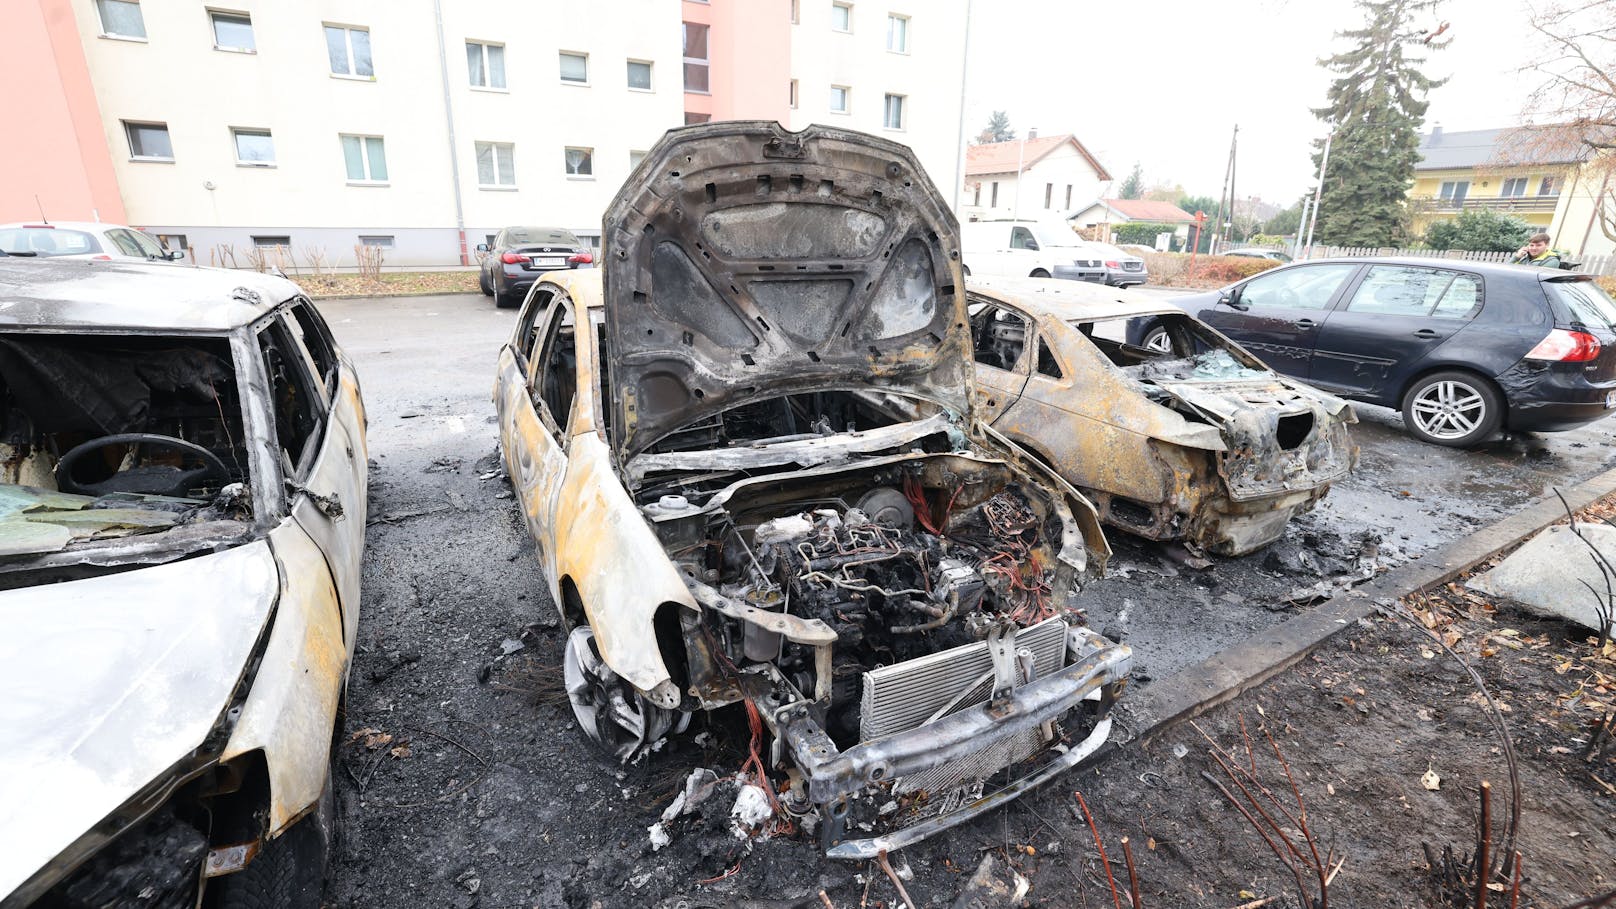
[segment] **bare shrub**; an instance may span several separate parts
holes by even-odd
[[[382,266],[385,256],[385,251],[382,247],[357,245],[354,248],[358,272],[361,277],[370,280],[379,280]]]

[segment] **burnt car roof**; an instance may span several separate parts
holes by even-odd
[[[1183,314],[1182,310],[1167,301],[1140,302],[1137,297],[1126,295],[1119,289],[1086,282],[1027,278],[973,278],[966,283],[968,292],[977,293],[1013,303],[1036,315],[1045,314],[1063,320],[1101,320],[1160,314]]]
[[[222,332],[250,323],[301,291],[287,279],[254,272],[173,265],[80,260],[11,258],[0,260],[0,328],[49,328],[120,329],[187,332]]]
[[[882,389],[927,398],[966,418],[972,410],[970,347],[959,258],[957,221],[909,148],[889,140],[818,125],[794,133],[771,121],[725,121],[669,130],[625,182],[605,214],[602,277],[614,402],[615,444],[630,458],[683,425],[743,403],[796,393],[837,389]]]

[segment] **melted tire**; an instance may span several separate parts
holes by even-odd
[[[335,814],[331,780],[328,774],[326,786],[314,812],[296,823],[279,837],[268,842],[253,861],[239,872],[211,880],[210,886],[218,895],[213,909],[319,909],[322,900],[325,871],[331,844],[328,826]]]

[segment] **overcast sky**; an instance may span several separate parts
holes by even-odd
[[[964,119],[968,136],[982,129],[993,110],[1006,110],[1019,137],[1030,125],[1044,135],[1073,132],[1120,184],[1137,160],[1143,167],[1146,183],[1179,183],[1191,194],[1216,197],[1221,189],[1232,127],[1240,126],[1237,191],[1287,205],[1313,184],[1310,141],[1326,132],[1310,109],[1323,105],[1330,76],[1316,61],[1347,45],[1333,35],[1363,22],[1351,0],[1162,0],[1105,4],[1067,0],[973,0]],[[1449,47],[1429,53],[1425,74],[1450,81],[1431,93],[1425,128],[1440,123],[1445,130],[1481,129],[1519,124],[1533,80],[1519,72],[1535,46],[1525,25],[1525,4],[1495,0],[1448,0],[1423,28],[1449,21]]]

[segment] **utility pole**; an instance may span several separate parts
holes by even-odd
[[[1225,225],[1224,243],[1228,244],[1232,238],[1233,226],[1237,214],[1236,193],[1238,125],[1235,125],[1231,146],[1229,165],[1229,216]]]
[[[970,27],[972,7],[972,0],[967,0],[965,22],[960,91],[960,100],[956,149],[956,160],[954,204],[954,210],[957,216],[961,209],[963,189],[963,178],[967,152],[965,134],[966,98],[966,73],[968,69],[970,41]]]
[[[1306,247],[1309,259],[1312,255],[1313,235],[1322,194],[1323,184],[1325,178],[1330,150],[1333,139],[1333,127],[1331,133],[1327,136],[1321,161],[1311,215],[1308,223]]]
[[[1222,236],[1225,222],[1231,218],[1230,211],[1232,207],[1231,192],[1233,177],[1233,168],[1238,130],[1238,125],[1235,125],[1231,145],[1229,159],[1226,165],[1224,180],[1214,218],[1213,228],[1211,236],[1215,238]],[[1212,251],[1209,244],[1209,253]]]

